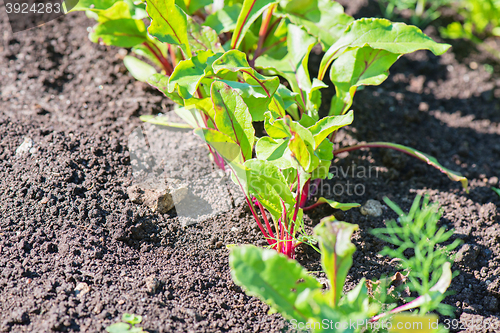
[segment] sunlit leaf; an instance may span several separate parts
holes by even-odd
[[[345,52],[351,49],[369,46],[374,49],[382,49],[395,54],[404,54],[423,49],[429,50],[435,54],[440,55],[444,53],[449,49],[450,45],[437,43],[423,33],[419,28],[401,23],[393,23],[385,19],[363,18],[352,22],[340,38],[331,46],[325,54],[321,62],[318,77],[318,79],[322,80],[330,64]]]
[[[145,25],[141,20],[127,19],[118,19],[105,22],[97,25],[93,29],[89,34],[89,38],[92,42],[97,43],[100,41],[107,45],[111,45],[121,47],[132,47],[147,40],[147,34]]]
[[[250,26],[263,12],[267,8],[273,3],[276,3],[276,1],[264,0],[244,0],[242,8],[237,21],[236,26],[234,30],[231,42],[231,48],[238,48]]]
[[[151,19],[151,23],[148,29],[149,34],[157,38],[162,42],[172,44],[181,45],[181,46],[189,59],[192,55],[191,54],[187,31],[187,18],[185,13],[175,4],[175,0],[147,0],[147,5],[146,9]]]
[[[123,61],[125,66],[129,71],[134,78],[145,83],[152,75],[157,73],[156,69],[152,66],[143,61],[136,58],[132,56],[125,56]]]

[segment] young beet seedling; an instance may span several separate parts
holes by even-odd
[[[268,135],[256,140],[249,108],[237,91],[223,82],[213,82],[211,88],[211,97],[213,108],[214,128],[198,128],[194,132],[216,149],[232,171],[233,179],[241,188],[254,217],[261,231],[271,247],[292,258],[295,256],[295,247],[303,241],[309,241],[303,232],[301,239],[296,239],[297,232],[303,230],[302,211],[300,205],[306,195],[304,188],[310,179],[322,179],[326,177],[333,157],[333,145],[327,138],[334,130],[352,123],[352,112],[346,115],[325,117],[313,125],[306,127],[286,116],[277,120],[271,111],[265,112],[265,129]],[[329,202],[333,207],[345,210],[360,205]],[[274,232],[265,209],[270,213],[274,227]],[[263,224],[256,211],[256,207],[261,211]],[[256,158],[252,158],[254,141]]]
[[[442,251],[434,251],[435,245],[448,238],[440,231],[440,235],[431,235],[429,241],[432,245],[432,251],[420,253],[416,252],[416,256],[409,259],[403,256],[405,261],[417,263],[421,258],[426,262],[433,262],[436,267],[433,271],[432,279],[422,271],[422,267],[416,264],[411,267],[420,270],[409,273],[421,280],[426,287],[418,289],[418,297],[399,307],[388,305],[393,309],[383,313],[381,305],[385,303],[385,292],[377,291],[380,299],[371,299],[369,295],[366,282],[364,278],[348,293],[343,292],[346,276],[352,264],[355,247],[350,240],[352,233],[357,229],[357,225],[336,221],[331,218],[325,218],[314,230],[322,254],[321,263],[329,282],[329,290],[325,291],[320,283],[295,261],[273,251],[258,248],[254,246],[243,246],[231,248],[230,263],[232,276],[235,283],[243,287],[248,295],[257,297],[271,306],[272,310],[280,312],[295,328],[308,329],[315,332],[372,332],[381,326],[376,323],[395,314],[414,309],[420,309],[415,314],[423,315],[430,311],[443,308],[441,303],[452,279],[451,265],[449,260],[440,260],[446,254]],[[404,225],[421,226],[420,220],[424,219],[428,226],[436,222],[432,215],[428,220],[429,212],[424,203],[423,214],[413,212],[408,216],[402,215]],[[392,225],[382,232],[406,239],[407,231]],[[400,244],[397,257],[405,250],[407,244]],[[413,217],[420,222],[411,222]],[[343,325],[353,322],[357,325]]]
[[[467,186],[466,179],[439,165],[435,159],[413,149],[391,143],[379,142],[341,148],[334,151],[332,143],[338,130],[353,121],[353,113],[349,112],[357,87],[381,84],[388,76],[388,70],[401,55],[422,49],[429,50],[438,55],[443,54],[450,46],[436,43],[415,27],[382,19],[354,19],[343,12],[342,6],[329,0],[284,1],[234,0],[221,7],[204,0],[148,0],[143,4],[109,0],[82,0],[78,8],[90,10],[99,22],[89,35],[92,40],[123,47],[131,47],[135,53],[163,66],[163,72],[149,76],[152,71],[136,68],[129,68],[133,74],[138,73],[180,106],[174,110],[187,124],[174,124],[164,117],[144,116],[140,118],[151,123],[195,129],[195,133],[207,142],[215,163],[222,169],[230,167],[234,181],[242,188],[253,215],[270,246],[294,258],[294,247],[301,242],[311,242],[303,232],[302,214],[308,195],[310,182],[326,178],[334,154],[363,148],[381,147],[399,150],[421,159]],[[330,78],[336,89],[328,117],[320,119],[321,89],[328,86],[322,81],[330,67]],[[312,47],[319,43],[326,52],[320,64],[318,78],[311,79],[308,69],[308,60]],[[350,209],[358,204],[342,204],[321,197],[311,208],[326,202],[335,208]],[[254,122],[263,122],[268,136],[256,140]],[[145,8],[150,21],[147,31],[143,22]],[[285,80],[290,89],[283,85],[278,76]]]

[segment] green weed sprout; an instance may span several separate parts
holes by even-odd
[[[500,196],[500,189],[494,187],[490,188],[497,194]]]
[[[122,316],[122,322],[119,322],[106,327],[106,331],[109,333],[146,333],[142,327],[136,327],[136,325],[140,324],[142,320],[142,316],[140,316],[133,314],[124,313]]]
[[[452,262],[451,251],[461,244],[461,240],[457,239],[449,245],[443,245],[454,233],[454,229],[446,231],[445,227],[438,228],[437,224],[442,215],[438,204],[429,204],[429,199],[427,195],[420,204],[421,196],[417,196],[414,201],[409,213],[405,214],[395,203],[386,198],[384,200],[389,207],[399,215],[398,220],[391,220],[386,222],[386,227],[372,230],[372,234],[396,247],[385,247],[380,254],[399,259],[400,269],[408,272],[409,288],[420,295],[426,295],[422,298],[420,297],[407,304],[415,302],[423,313],[435,310],[447,315],[451,314],[451,307],[440,303],[446,295],[442,292],[436,292],[436,286],[445,274],[443,267],[448,267],[448,274]],[[413,253],[409,258],[405,253],[409,250]]]
[[[445,293],[451,282],[452,276],[449,262],[441,260],[433,251],[422,252],[408,260],[412,268],[418,260],[430,261],[437,260],[432,266],[437,269],[429,281],[417,274],[421,281],[433,282],[433,285],[413,283],[419,296],[408,303],[383,313],[380,301],[370,298],[364,277],[350,292],[343,293],[346,278],[353,261],[353,255],[356,249],[350,240],[352,234],[359,226],[337,221],[331,217],[322,220],[314,230],[314,235],[318,240],[322,255],[321,260],[322,267],[328,278],[330,289],[324,291],[320,283],[296,262],[274,251],[262,249],[248,245],[231,248],[230,259],[231,274],[235,283],[243,288],[248,295],[257,297],[271,306],[271,311],[277,311],[290,321],[292,327],[309,329],[314,332],[372,332],[381,326],[377,323],[395,314],[420,307],[419,316],[437,307],[444,297]],[[399,235],[405,232],[391,229],[390,235]],[[441,235],[433,240],[440,241],[447,237]]]

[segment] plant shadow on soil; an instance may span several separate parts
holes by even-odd
[[[120,53],[115,49],[89,43],[85,28],[93,23],[83,16],[72,14],[29,32],[10,35],[5,15],[0,7],[1,24],[5,31],[0,50],[0,71],[5,78],[0,95],[0,249],[0,328],[5,331],[69,331],[100,332],[127,312],[142,315],[144,328],[151,332],[260,332],[286,331],[287,324],[279,314],[268,315],[266,305],[244,293],[231,279],[225,245],[247,243],[264,245],[264,241],[244,204],[183,229],[176,213],[156,214],[129,201],[126,189],[134,180],[126,137],[140,124],[137,115],[161,113],[169,109],[169,102],[148,86],[134,81],[123,67]],[[482,69],[470,70],[468,61],[481,63],[481,55],[456,60],[453,52],[441,57],[419,52],[399,60],[392,69],[390,78],[381,87],[370,87],[358,92],[354,102],[355,120],[354,125],[340,132],[337,139],[343,146],[361,141],[389,141],[408,145],[435,156],[446,167],[464,173],[471,182],[470,194],[433,168],[400,154],[378,150],[355,152],[337,157],[334,164],[345,169],[353,166],[378,167],[378,176],[369,178],[346,177],[332,179],[328,184],[362,183],[366,190],[359,196],[341,195],[335,198],[341,202],[364,202],[369,199],[382,200],[385,195],[407,211],[417,193],[427,193],[444,207],[444,215],[440,223],[454,229],[467,246],[453,269],[461,271],[450,287],[457,292],[446,299],[446,303],[457,307],[456,316],[460,318],[499,318],[500,265],[498,197],[489,189],[500,174],[500,135],[498,103],[495,92],[500,86],[496,74],[490,75]],[[368,233],[370,229],[384,226],[384,221],[397,216],[386,209],[381,217],[365,217],[356,209],[341,214],[328,207],[320,207],[306,215],[306,229],[310,232],[322,217],[332,215],[360,226],[353,240],[357,248],[347,284],[348,290],[363,277],[374,279],[395,272],[395,262],[377,255],[385,244]],[[319,271],[319,255],[310,247],[299,247],[298,259],[308,270]],[[16,150],[27,136],[33,140],[33,151],[16,156]],[[194,170],[203,170],[209,162],[205,150],[199,149]],[[90,287],[88,292],[74,291],[80,282]],[[327,102],[334,92],[328,91],[323,97]]]

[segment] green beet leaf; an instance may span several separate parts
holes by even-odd
[[[239,94],[233,89],[225,83],[215,81],[211,87],[211,95],[214,111],[215,109],[215,122],[218,130],[232,138],[241,148],[243,160],[251,159],[253,146],[255,139],[251,116],[247,106]]]
[[[321,262],[324,269],[330,282],[331,288],[326,295],[329,301],[330,307],[335,308],[340,301],[347,274],[352,264],[353,258],[352,258],[356,248],[351,242],[351,237],[354,231],[358,230],[358,226],[344,222],[335,221],[335,217],[328,217],[323,219],[319,225],[314,228],[314,235],[318,238],[322,255]]]
[[[235,49],[239,47],[248,30],[252,24],[271,4],[276,3],[276,1],[264,0],[244,0],[241,11],[238,18],[232,37],[231,42],[231,48]]]
[[[333,157],[334,157],[333,152],[334,149],[333,144],[330,140],[326,139],[325,139],[315,148],[314,153],[322,160],[332,161]]]
[[[126,333],[130,332],[131,326],[128,324],[124,322],[120,322],[111,325],[106,328],[106,331],[110,333]]]
[[[235,29],[238,18],[240,12],[242,7],[240,3],[236,3],[231,6],[225,6],[221,9],[215,12],[208,16],[203,24],[210,27],[215,30],[217,34],[232,31]]]
[[[92,9],[93,10],[104,10],[109,8],[113,6],[116,2],[121,2],[118,0],[79,0],[75,6],[73,7],[71,11],[79,11]]]
[[[290,153],[291,162],[296,161],[305,171],[309,173],[316,169],[319,165],[319,159],[315,154],[314,150],[316,146],[313,135],[310,130],[302,126],[299,122],[293,121],[287,116],[283,118],[275,120],[270,112],[266,112],[265,117],[264,126],[269,136],[274,139],[281,139],[286,138],[288,142],[288,148],[291,154]]]
[[[141,117],[140,115],[140,120],[145,122],[163,126],[176,128],[183,129],[191,129],[194,127],[188,124],[171,122],[168,117],[162,116],[146,115],[142,115]]]
[[[287,117],[280,119],[275,119],[271,113],[272,112],[266,112],[265,117],[264,126],[267,133],[270,137],[276,139],[280,139],[284,138],[291,137],[290,127],[289,123],[291,118]]]
[[[318,153],[316,149],[315,153],[320,159],[319,164],[317,168],[312,171],[311,175],[311,179],[324,179],[328,177],[329,173],[329,169],[332,163],[330,159],[321,159],[322,158],[318,156]],[[329,140],[325,140],[325,142],[327,141]]]
[[[251,111],[252,119],[255,121],[260,121],[264,119],[264,114],[269,108],[270,102],[273,100],[268,97],[266,92],[262,86],[258,85],[253,85],[243,82],[232,81],[226,80],[219,80],[225,83],[238,92],[243,99],[245,103]],[[283,114],[276,114],[280,116]]]
[[[136,55],[142,56],[146,58],[156,65],[162,69],[163,65],[159,59],[155,56],[147,46],[143,44],[139,44],[133,47],[132,50]],[[168,52],[168,48],[167,44],[162,43],[157,40],[158,39],[148,38],[148,39],[147,43],[154,48],[152,49],[158,48],[161,52],[163,54],[167,54]]]
[[[212,4],[214,2],[211,0],[176,0],[175,3],[184,11],[189,15],[193,15],[196,11],[204,7]]]
[[[290,131],[291,135],[289,141],[289,148],[293,156],[306,172],[309,173],[318,167],[319,163],[319,159],[314,153],[314,145],[315,145],[313,136],[311,132],[297,122],[292,121],[290,124]]]
[[[276,59],[280,59],[286,56],[287,52],[287,47],[286,43],[288,31],[288,27],[289,23],[288,20],[284,20],[274,14],[271,19],[269,23],[269,29],[266,37],[262,45],[261,52],[266,55]],[[257,27],[259,25],[253,25]]]
[[[324,198],[325,197],[320,197],[317,202],[320,203],[326,203],[335,209],[339,209],[343,211],[346,211],[360,206],[360,204],[356,203],[340,203],[336,201]]]
[[[100,23],[112,20],[120,19],[125,18],[132,18],[130,12],[129,5],[123,1],[119,1],[115,3],[109,8],[105,9],[96,9],[94,8],[90,9],[86,9],[94,14],[96,21],[100,22]]]
[[[309,34],[319,39],[324,51],[328,49],[332,44],[336,42],[349,24],[353,21],[352,17],[344,13],[344,7],[336,2],[328,0],[308,0],[302,1],[286,0],[280,2],[281,9],[277,11],[277,15],[288,17],[292,23],[298,26],[303,26]]]
[[[123,61],[125,66],[129,71],[134,78],[142,82],[147,82],[152,75],[157,73],[154,67],[139,59],[135,57],[131,56],[125,56]]]
[[[321,62],[318,77],[321,81],[322,80],[329,65],[342,54],[351,49],[369,46],[374,49],[382,49],[395,54],[405,54],[424,49],[429,50],[435,54],[440,55],[444,53],[449,49],[450,45],[437,43],[423,33],[419,28],[401,23],[392,23],[385,19],[363,18],[353,22],[346,30],[339,40],[332,45],[325,54]]]
[[[125,48],[132,47],[143,42],[147,41],[147,34],[145,26],[141,20],[128,19],[120,19],[108,21],[97,25],[89,35],[89,39],[96,44],[100,41],[107,45],[112,45]]]
[[[236,163],[240,164],[243,163],[242,155],[240,147],[231,137],[216,130],[209,128],[198,128],[193,132],[212,147],[229,163]]]
[[[185,13],[175,4],[175,0],[147,0],[147,5],[146,9],[151,20],[151,23],[148,29],[149,34],[157,38],[162,42],[170,44],[180,45],[188,59],[192,56],[189,43],[187,29],[187,18]]]
[[[176,89],[178,93],[182,98],[187,99],[192,98],[203,78],[208,75],[212,74],[212,69],[211,64],[222,54],[215,54],[210,50],[206,51],[199,51],[197,55],[189,59],[180,61],[175,68],[169,80],[168,87],[169,93],[173,93]]]
[[[126,322],[132,325],[135,325],[141,323],[142,319],[142,316],[137,315],[133,314],[125,313],[122,316],[122,321]]]
[[[399,54],[395,54],[381,49],[373,49],[369,46],[348,51],[339,57],[332,65],[330,72],[330,78],[336,89],[336,94],[332,100],[330,112],[331,115],[338,115],[342,114],[348,110],[352,104],[354,94],[359,86],[370,85],[378,85],[387,79],[389,73],[389,69],[400,56]]]
[[[224,79],[228,77],[232,79],[232,81],[237,81],[237,78],[231,78],[230,73],[241,73],[245,82],[252,86],[260,86],[266,97],[261,101],[254,101],[257,107],[250,110],[251,112],[253,121],[262,121],[265,110],[270,103],[272,104],[276,103],[273,97],[280,84],[278,77],[269,77],[261,75],[250,66],[247,61],[246,56],[243,52],[236,50],[230,50],[215,61],[212,65],[213,70],[216,75],[221,78]]]
[[[282,215],[283,209],[283,204],[284,202],[287,212],[290,212],[295,203],[294,197],[283,175],[276,165],[268,161],[262,160],[252,159],[245,162],[244,166],[250,171],[245,182],[248,189],[247,191],[257,198],[262,204],[271,214],[276,223]]]
[[[263,160],[273,160],[281,158],[287,147],[287,141],[283,139],[274,139],[270,137],[266,136],[259,139],[256,144],[256,154],[258,159]]]
[[[163,93],[164,95],[183,107],[185,104],[183,98],[176,92],[174,92],[170,93],[168,88],[169,82],[169,77],[165,75],[161,74],[155,74],[150,77],[147,81],[150,85],[154,87]]]
[[[353,121],[353,111],[350,111],[348,114],[339,116],[329,116],[321,119],[314,125],[308,128],[314,137],[314,141],[315,143],[314,147],[315,149],[332,133],[345,126],[350,125]]]
[[[307,34],[304,30],[297,26],[289,24],[287,42],[288,54],[282,59],[278,60],[265,55],[259,57],[256,61],[256,66],[281,76],[287,80],[290,84],[294,93],[297,93],[295,100],[303,110],[307,110],[309,115],[318,120],[317,110],[319,106],[317,97],[314,102],[311,100],[313,87],[307,67],[309,54],[313,46],[317,43],[317,39]],[[315,90],[320,89],[320,84],[314,89],[318,95],[320,92]]]
[[[307,322],[309,318],[313,317],[312,309],[308,302],[304,302],[313,290],[320,289],[321,287],[314,277],[310,276],[305,269],[300,266],[296,261],[289,259],[275,251],[262,249],[252,246],[234,247],[231,251],[229,259],[232,277],[235,283],[243,287],[249,295],[258,297],[283,315],[286,319],[295,319],[301,322]]]
[[[190,17],[188,17],[188,27],[187,25],[188,33],[188,40],[192,51],[196,53],[198,50],[208,51],[210,50],[216,53],[220,52],[223,53],[224,51],[220,43],[219,37],[215,30],[214,30],[208,26],[203,26],[197,23]]]
[[[136,2],[136,0],[124,0],[128,5],[129,6],[130,14],[133,19],[140,19],[140,20],[148,18],[148,15],[146,9],[146,5],[144,2],[140,3]]]
[[[288,147],[288,141],[283,139],[275,139],[266,136],[259,139],[256,144],[255,148],[257,159],[262,160],[267,160],[280,169],[283,170],[293,167],[293,165],[291,162],[291,153]]]

